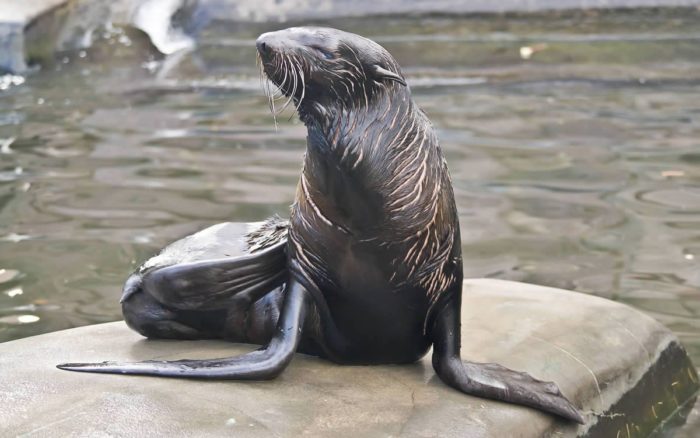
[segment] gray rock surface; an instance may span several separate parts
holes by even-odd
[[[73,373],[55,369],[58,362],[195,358],[209,358],[239,354],[254,347],[221,342],[149,341],[128,330],[122,322],[78,328],[0,344],[0,430],[9,435],[53,437],[82,436],[334,436],[538,437],[543,436],[645,436],[678,409],[690,405],[698,389],[697,376],[682,347],[666,328],[630,307],[588,295],[520,283],[485,279],[465,280],[463,312],[463,357],[474,361],[497,362],[558,383],[564,393],[586,412],[586,426],[571,425],[530,409],[467,396],[444,386],[431,370],[429,356],[411,366],[341,366],[299,354],[279,379],[267,382],[213,382]]]
[[[0,72],[22,73],[26,71],[29,63],[42,65],[50,61],[56,52],[60,52],[87,48],[91,46],[99,31],[104,30],[109,34],[113,25],[135,27],[148,35],[153,45],[163,54],[168,54],[194,46],[194,40],[173,24],[173,16],[180,11],[187,11],[197,0],[24,0],[0,0]],[[6,8],[3,3],[9,3]]]

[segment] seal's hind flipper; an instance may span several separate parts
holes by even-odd
[[[144,292],[168,308],[183,310],[208,310],[226,308],[236,302],[242,304],[251,303],[283,283],[287,277],[286,256],[287,230],[288,222],[274,216],[263,222],[253,223],[220,223],[183,238],[165,247],[160,253],[148,260],[126,281],[121,300],[122,304],[137,292]]]
[[[527,406],[557,415],[580,424],[584,424],[584,419],[576,407],[564,397],[555,383],[538,380],[526,373],[511,370],[498,364],[463,362],[460,357],[460,293],[450,295],[448,299],[458,301],[445,304],[434,319],[432,334],[433,342],[433,367],[441,379],[450,386],[468,394]]]
[[[287,278],[286,255],[286,239],[255,253],[220,259],[198,261],[173,265],[152,270],[143,275],[140,286],[161,303],[175,309],[190,310],[208,310],[225,308],[235,303],[251,303],[283,283]]]
[[[307,290],[295,281],[289,281],[285,290],[285,299],[274,335],[266,347],[237,357],[207,360],[150,361],[130,363],[103,362],[99,363],[69,363],[57,365],[58,369],[85,372],[116,374],[130,374],[207,379],[259,380],[273,378],[281,373],[291,360],[299,344],[306,315],[313,302]]]

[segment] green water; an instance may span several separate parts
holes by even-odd
[[[386,46],[403,66],[416,99],[436,125],[452,174],[461,221],[465,276],[509,279],[577,290],[630,304],[670,327],[680,337],[696,363],[700,363],[700,21],[700,11],[562,16],[346,20],[332,25],[369,36]],[[133,268],[168,242],[218,221],[256,221],[274,213],[286,215],[293,198],[305,145],[305,129],[294,117],[280,116],[277,132],[258,83],[253,38],[276,26],[210,25],[196,50],[164,61],[153,55],[138,34],[106,35],[93,49],[60,56],[55,64],[0,92],[0,341],[121,318],[118,300],[122,282]],[[697,408],[691,413],[690,428],[700,423]]]

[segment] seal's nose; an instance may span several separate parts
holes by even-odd
[[[258,52],[262,55],[269,55],[271,51],[270,41],[271,37],[271,33],[269,32],[263,34],[258,37],[256,41],[256,45]]]

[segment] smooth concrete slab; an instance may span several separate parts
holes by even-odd
[[[645,436],[673,413],[690,405],[698,389],[696,372],[674,335],[654,320],[629,307],[589,295],[520,283],[478,278],[464,282],[463,325],[463,358],[486,362],[496,362],[558,383],[562,390],[585,413],[587,424],[579,427],[533,410],[465,395],[447,387],[434,375],[428,356],[412,366],[341,366],[313,357],[298,354],[280,378],[269,382],[202,381],[73,373],[55,369],[56,363],[81,361],[208,358],[239,354],[255,347],[214,341],[152,341],[143,339],[120,322],[73,329],[0,344],[0,430],[3,436],[77,437],[82,436],[309,436],[510,437],[573,436]]]

